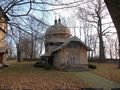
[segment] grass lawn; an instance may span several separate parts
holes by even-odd
[[[72,72],[65,72],[54,70],[47,71],[43,69],[39,68],[34,68],[33,66],[33,62],[23,62],[17,63],[13,62],[15,63],[10,63],[12,64],[8,67],[1,70],[5,70],[1,72],[0,73],[0,89],[9,89],[7,88],[14,90],[20,90],[24,89],[31,90],[47,90],[64,89],[72,89],[76,90],[81,88],[83,87],[87,87],[84,83],[84,82],[79,79],[81,78],[77,78]]]
[[[119,83],[120,85],[120,69],[117,68],[118,66],[114,64],[110,64],[106,63],[102,64],[104,63],[92,63],[95,64],[97,67],[97,69],[92,71],[94,73],[101,76],[113,81]]]

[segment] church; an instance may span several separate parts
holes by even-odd
[[[49,27],[46,32],[45,35],[45,54],[42,55],[41,58],[42,59],[46,60],[46,64],[47,63],[55,67],[59,68],[63,65],[67,65],[65,66],[72,65],[83,65],[87,66],[88,64],[87,52],[91,50],[90,47],[89,47],[76,36],[72,36],[69,28],[66,26],[62,24],[60,19],[54,21],[54,25]]]

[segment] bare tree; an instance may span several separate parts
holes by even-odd
[[[30,59],[31,51],[31,43],[30,36],[25,34],[24,35],[24,39],[23,37],[20,44],[21,50],[21,55],[23,59]]]
[[[11,59],[13,58],[14,49],[12,41],[10,40],[8,43],[9,47],[8,45],[9,50],[8,53],[9,51],[8,58]]]
[[[85,8],[79,8],[80,14],[79,12],[79,17],[87,22],[89,22],[93,28],[95,28],[97,32],[99,40],[99,57],[101,61],[105,59],[105,49],[104,38],[102,38],[110,33],[113,33],[111,32],[110,32],[109,28],[113,27],[112,26],[111,22],[103,22],[106,17],[108,16],[108,12],[107,12],[105,4],[103,0],[94,0],[92,1],[88,4],[87,5]],[[81,11],[82,12],[86,13],[87,11],[87,19],[86,17],[81,15]],[[107,27],[104,26],[106,25]]]

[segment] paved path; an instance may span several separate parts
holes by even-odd
[[[74,74],[76,74],[76,75],[80,77],[83,81],[91,86],[93,86],[95,88],[104,88],[104,90],[111,90],[111,88],[120,88],[120,84],[114,82],[99,76],[94,74],[90,72],[79,72]]]

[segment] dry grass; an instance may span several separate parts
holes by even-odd
[[[34,64],[30,62],[28,63],[24,63],[24,62],[22,63],[14,63],[7,68],[5,68],[5,71],[1,72],[0,73],[0,89],[2,88],[6,89],[19,90],[25,89],[34,90],[48,90],[65,89],[72,89],[76,90],[81,88],[86,86],[85,85],[80,79],[81,78],[74,77],[76,76],[72,73],[65,72],[53,70],[48,71],[38,68],[34,68],[32,65]]]
[[[117,68],[118,66],[114,64],[110,64],[106,63],[103,64],[99,63],[92,63],[95,64],[97,67],[97,69],[93,71],[92,72],[96,74],[106,78],[110,80],[114,81],[118,83],[120,83],[120,69]]]

